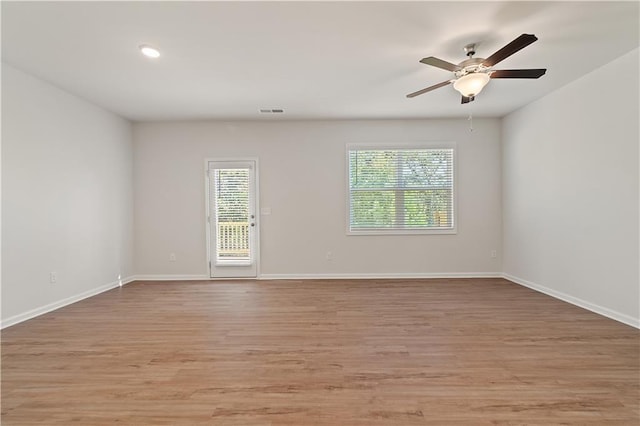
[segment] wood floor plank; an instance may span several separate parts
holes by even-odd
[[[2,330],[2,425],[100,425],[117,423],[127,425],[508,425],[634,425],[640,423],[640,331],[501,279],[437,279],[429,280],[344,280],[173,282],[136,282]]]

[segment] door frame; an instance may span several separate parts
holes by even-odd
[[[204,159],[204,183],[205,205],[204,216],[206,240],[206,261],[205,266],[208,272],[208,280],[229,280],[258,279],[261,273],[260,262],[260,236],[261,222],[259,200],[260,202],[259,187],[259,161],[258,157],[223,157],[215,158],[209,157]],[[248,162],[253,161],[255,165],[254,173],[255,189],[255,211],[255,248],[254,248],[256,267],[256,277],[235,277],[229,278],[217,277],[213,277],[213,266],[211,263],[211,224],[209,219],[210,207],[210,194],[209,190],[210,180],[208,174],[209,166],[209,162]]]

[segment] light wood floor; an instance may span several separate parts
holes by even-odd
[[[610,425],[636,425],[640,423],[639,356],[640,332],[632,328],[500,279],[459,280],[265,281],[132,283],[2,331],[2,425],[251,425]]]

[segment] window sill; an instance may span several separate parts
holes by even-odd
[[[453,228],[454,229],[427,229],[429,230],[408,229],[404,230],[400,229],[392,229],[386,230],[382,229],[376,230],[373,229],[369,230],[347,230],[346,235],[349,236],[356,236],[389,235],[452,235],[457,234],[457,229]]]

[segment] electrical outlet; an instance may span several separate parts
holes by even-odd
[[[497,252],[496,250],[492,250],[490,254],[491,258],[496,258],[497,256]]]
[[[176,257],[175,253],[170,253],[169,257],[169,261],[173,261],[172,262],[176,261]]]
[[[50,273],[50,283],[56,283],[57,281],[57,272],[53,272],[55,271],[51,272]]]
[[[328,251],[326,254],[326,260],[329,261],[333,260],[333,255],[331,251]]]

